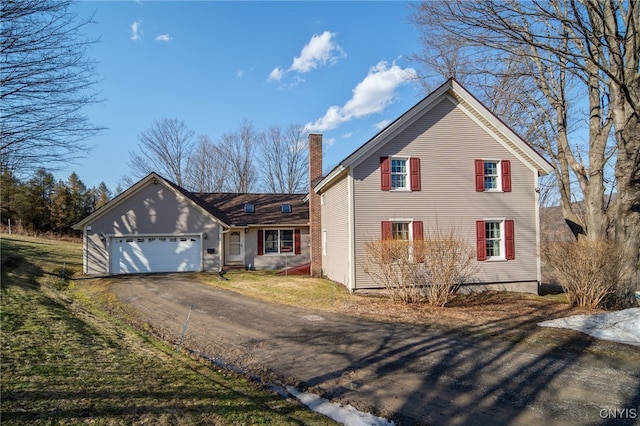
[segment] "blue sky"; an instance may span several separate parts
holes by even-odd
[[[101,37],[87,54],[97,62],[98,88],[105,101],[86,110],[92,122],[109,128],[86,142],[93,147],[85,158],[56,174],[57,179],[66,179],[73,170],[89,188],[104,181],[112,191],[124,175],[129,174],[129,153],[136,150],[139,135],[156,120],[165,118],[182,120],[197,134],[207,134],[215,141],[225,133],[237,130],[243,118],[250,120],[259,130],[274,125],[300,124],[324,135],[325,170],[334,165],[421,99],[425,94],[417,84],[408,80],[416,67],[409,57],[420,50],[418,32],[409,22],[410,8],[406,2],[230,2],[208,1],[181,2],[145,1],[84,1],[74,6],[80,17],[94,13],[97,23],[84,29],[89,38]]]

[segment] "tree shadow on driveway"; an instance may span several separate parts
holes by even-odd
[[[510,318],[479,327],[466,327],[443,332],[424,327],[365,322],[357,329],[336,329],[334,324],[324,328],[312,327],[296,335],[281,336],[282,339],[295,339],[321,356],[328,350],[332,351],[334,367],[305,380],[301,385],[328,398],[350,403],[362,409],[389,416],[399,424],[602,424],[615,420],[602,410],[628,409],[626,418],[615,418],[616,424],[633,424],[637,421],[630,409],[637,409],[640,398],[640,365],[626,369],[596,358],[587,352],[596,340],[572,331],[570,337],[540,349],[521,344],[519,339],[507,341],[488,336],[494,331],[507,332],[522,326],[520,318]]]

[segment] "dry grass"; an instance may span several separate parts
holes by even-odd
[[[256,298],[294,306],[313,308],[362,316],[374,319],[447,326],[454,323],[458,326],[481,327],[507,320],[523,322],[539,321],[569,315],[598,312],[592,309],[570,307],[563,294],[553,294],[542,296],[529,294],[491,291],[466,295],[456,295],[447,307],[436,307],[423,303],[406,303],[389,299],[384,292],[364,294],[351,294],[341,285],[326,279],[306,277],[284,277],[268,271],[238,272],[232,271],[225,276],[229,279],[224,281],[208,274],[202,274],[201,279],[214,286],[230,290]]]

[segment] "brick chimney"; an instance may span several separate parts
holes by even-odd
[[[322,153],[322,134],[309,134],[309,179],[310,183],[309,194],[310,235],[310,249],[311,275],[316,277],[322,275],[322,232],[320,195],[315,193],[313,187],[323,178]]]

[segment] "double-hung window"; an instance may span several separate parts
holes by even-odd
[[[410,219],[393,219],[381,222],[381,240],[399,240],[404,241],[419,240],[423,240],[423,222]]]
[[[477,192],[511,192],[511,164],[509,160],[475,160],[475,183]]]
[[[476,222],[477,250],[477,260],[481,261],[492,260],[511,260],[515,259],[515,239],[514,220],[492,219],[486,220],[480,220]]]
[[[391,239],[396,240],[409,241],[410,239],[409,227],[410,223],[408,222],[391,222]]]
[[[407,189],[407,159],[399,159],[391,158],[391,190],[403,189]]]
[[[380,157],[380,166],[381,190],[386,191],[421,191],[421,174],[420,159],[417,157]]]
[[[502,237],[502,233],[501,228],[502,222],[494,221],[486,221],[485,224],[486,253],[487,259],[496,258],[501,258],[503,251],[501,247],[503,243]]]
[[[402,242],[399,244],[393,244],[391,252],[386,252],[387,261],[396,261],[399,256],[407,256],[411,261],[424,262],[419,258],[414,259],[414,250],[412,240],[424,240],[423,231],[423,222],[410,219],[393,219],[381,222],[381,240],[386,241]],[[401,255],[398,253],[405,253]]]
[[[484,161],[484,191],[499,190],[499,186],[498,162],[494,161]]]

